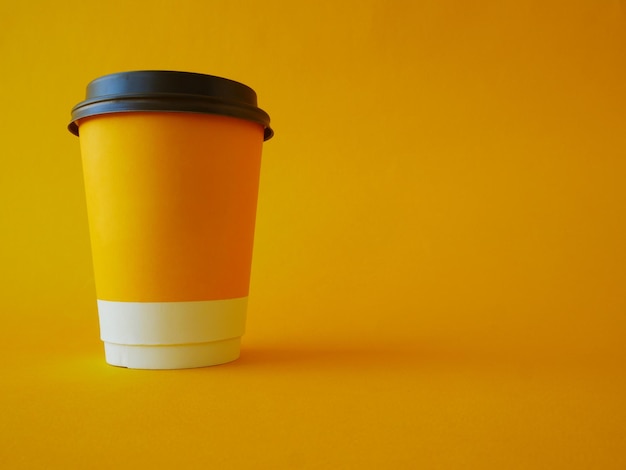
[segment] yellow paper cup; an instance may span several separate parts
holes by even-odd
[[[101,334],[107,363],[130,368],[163,369],[199,367],[225,363],[238,358],[245,325],[262,144],[273,135],[267,114],[257,107],[255,91],[242,84],[215,76],[169,71],[140,71],[107,75],[88,84],[87,99],[74,107],[69,130],[80,137]]]

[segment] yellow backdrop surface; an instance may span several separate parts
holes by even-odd
[[[297,1],[14,1],[0,0],[1,105],[0,212],[0,465],[4,468],[203,468],[625,468],[626,390],[626,131],[626,3],[617,0],[523,1],[399,0]],[[135,371],[105,366],[99,334],[78,140],[66,130],[70,108],[82,99],[88,81],[106,73],[142,69],[172,69],[214,74],[244,82],[257,90],[260,106],[270,113],[276,136],[264,145],[248,322],[241,360],[228,365],[187,371]]]

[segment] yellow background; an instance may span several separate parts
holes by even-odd
[[[626,120],[626,4],[618,0],[486,1],[436,0],[198,1],[19,2],[0,0],[1,97],[0,224],[1,297],[0,464],[3,468],[112,468],[160,466],[238,468],[625,468],[626,239]],[[78,140],[66,130],[70,108],[83,98],[87,81],[107,73],[138,69],[173,69],[215,74],[241,81],[257,90],[260,106],[270,113],[276,136],[264,148],[247,333],[239,362],[214,368],[164,372],[133,371],[105,366],[98,328]]]

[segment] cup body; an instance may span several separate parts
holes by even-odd
[[[257,122],[219,114],[188,112],[140,111],[116,112],[83,117],[78,122],[101,332],[107,363],[133,368],[165,369],[207,366],[232,361],[239,356],[240,338],[244,334],[264,127]]]

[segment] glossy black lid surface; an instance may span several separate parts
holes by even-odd
[[[273,135],[268,114],[257,106],[257,96],[253,89],[239,82],[215,76],[188,72],[166,71],[133,71],[111,74],[97,78],[88,84],[86,98],[72,109],[72,120],[68,128],[74,135],[79,135],[78,120],[89,116],[111,113],[139,111],[169,111],[218,114],[244,119],[261,124],[264,128],[264,140],[270,139]]]

